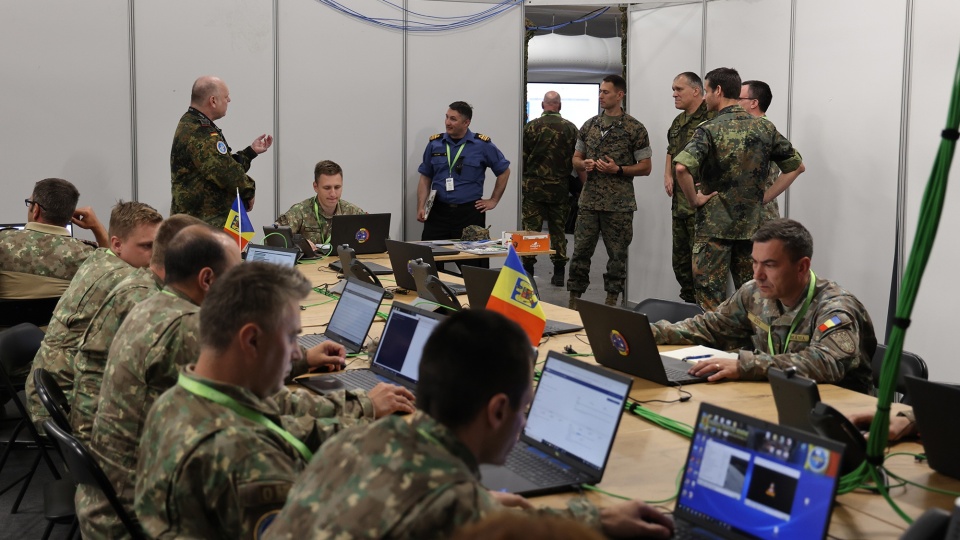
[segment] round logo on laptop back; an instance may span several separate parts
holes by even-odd
[[[612,346],[616,349],[619,354],[626,357],[629,353],[629,346],[624,336],[618,331],[614,329],[610,333],[610,338]]]
[[[364,228],[360,228],[355,235],[355,239],[361,244],[366,242],[370,238],[370,234],[368,229]]]

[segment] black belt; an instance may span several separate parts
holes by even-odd
[[[435,205],[438,205],[449,208],[455,208],[469,206],[473,206],[477,203],[475,201],[467,203],[452,203],[439,201],[435,201]]]

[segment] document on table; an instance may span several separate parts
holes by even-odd
[[[682,360],[686,359],[693,361],[712,357],[730,359],[738,359],[738,352],[728,352],[704,346],[698,345],[669,351],[661,352],[660,355]]]

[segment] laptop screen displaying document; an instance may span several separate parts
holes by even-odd
[[[675,513],[677,519],[694,528],[699,527],[725,538],[794,539],[822,538],[826,535],[832,510],[840,468],[843,445],[811,434],[767,422],[705,403],[701,407],[694,431]]]
[[[425,343],[435,327],[441,322],[443,316],[400,303],[394,303],[382,334],[371,368],[375,371],[386,372],[387,375],[414,385],[418,381],[419,367]]]
[[[246,262],[266,262],[276,264],[283,266],[292,267],[296,264],[298,254],[298,250],[294,248],[285,248],[269,246],[250,244],[247,249]]]
[[[381,302],[383,295],[382,289],[361,282],[352,278],[348,280],[332,315],[325,334],[336,337],[340,337],[344,342],[362,345]]]

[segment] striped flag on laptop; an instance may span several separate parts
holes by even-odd
[[[533,347],[537,347],[540,341],[545,324],[546,318],[540,302],[528,277],[523,269],[521,261],[514,248],[511,244],[508,254],[487,304],[486,308],[500,313],[517,323],[526,331]]]

